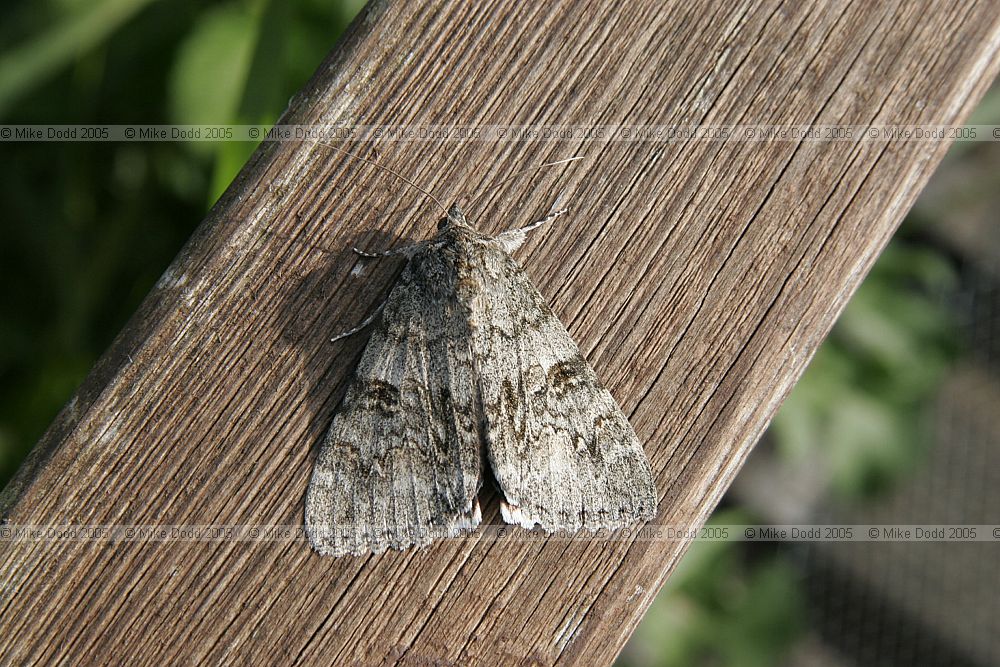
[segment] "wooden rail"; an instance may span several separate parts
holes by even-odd
[[[558,200],[572,211],[516,254],[632,421],[653,465],[661,498],[657,525],[701,525],[947,148],[945,142],[827,141],[614,141],[607,137],[586,140],[346,142],[447,199],[480,193],[509,173],[544,160],[585,154],[585,160],[502,186],[469,213],[490,234],[537,219]],[[268,142],[255,155],[58,418],[2,498],[7,525],[299,525],[314,454],[366,337],[328,344],[329,335],[357,323],[381,299],[401,267],[397,261],[358,262],[350,246],[380,249],[433,234],[436,209],[389,176],[322,147],[300,142]],[[663,2],[659,0],[462,3],[378,1],[367,9],[282,118],[284,123],[539,125],[644,124],[900,124],[961,122],[996,73],[1000,16],[991,2]],[[0,541],[0,661],[4,664],[608,664],[616,655],[687,545],[663,540],[581,541],[485,539],[442,541],[425,550],[358,558],[321,558],[304,541]],[[483,507],[486,523],[499,521],[495,497]]]

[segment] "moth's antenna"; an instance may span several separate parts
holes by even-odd
[[[372,160],[350,152],[328,143],[324,142],[317,142],[318,145],[325,146],[352,158],[367,163],[392,175],[414,188],[426,196],[431,200],[448,216],[448,209],[440,201],[424,188],[390,168],[384,166]]]
[[[467,207],[471,208],[472,204],[482,198],[486,193],[490,192],[511,181],[516,179],[529,172],[536,172],[543,168],[559,165],[583,159],[585,156],[576,156],[552,162],[540,164],[540,165],[519,171],[494,184],[474,197],[468,202]]]

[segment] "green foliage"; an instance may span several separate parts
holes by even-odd
[[[5,224],[0,227],[0,482],[4,484],[141,300],[255,147],[247,143],[131,143],[6,143],[0,167],[0,186],[5,204]],[[44,124],[189,123],[272,123],[324,58],[361,4],[356,0],[329,3],[318,0],[236,0],[206,3],[193,0],[45,0],[7,4],[0,32],[0,115],[6,123]]]
[[[931,249],[897,239],[889,245],[851,301],[772,423],[770,432],[783,455],[791,457],[819,455],[828,467],[834,489],[844,498],[861,498],[881,491],[919,462],[927,440],[927,428],[920,416],[956,352],[950,320],[939,295],[956,281],[947,259]]]
[[[755,559],[748,558],[741,542],[700,541],[693,543],[638,628],[632,644],[636,651],[622,657],[619,664],[623,667],[633,664],[669,667],[702,664],[738,667],[766,667],[779,663],[803,631],[805,602],[794,569],[778,554]],[[743,511],[731,510],[717,513],[709,522],[708,526],[752,523]]]
[[[94,0],[87,2],[39,3],[29,10],[23,7],[21,12],[6,8],[10,12],[4,19],[10,21],[9,30],[0,30],[1,43],[10,43],[25,35],[30,35],[0,53],[0,116],[4,116],[10,107],[53,74],[76,60],[79,54],[93,49],[152,0]]]
[[[227,118],[227,122],[246,123],[240,112],[255,49],[259,41],[261,2],[225,4],[205,11],[197,24],[180,45],[170,82],[171,121],[178,124],[216,124],[218,118]],[[234,142],[192,142],[183,145],[188,149],[215,157],[215,168],[208,199],[213,202],[230,182],[234,170],[246,161],[255,146]],[[252,82],[265,88],[275,85],[274,80]],[[249,122],[268,122],[267,118],[260,117]]]

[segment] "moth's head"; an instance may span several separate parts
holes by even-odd
[[[451,205],[448,210],[446,216],[439,220],[437,228],[439,232],[445,231],[454,227],[468,227],[467,219],[457,203]]]

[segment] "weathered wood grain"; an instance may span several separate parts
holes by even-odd
[[[378,159],[446,199],[483,191],[491,181],[534,162],[584,153],[586,160],[502,187],[469,212],[490,233],[537,219],[561,195],[572,212],[517,254],[631,419],[657,474],[662,524],[703,522],[945,150],[944,143],[824,142],[382,142]],[[300,524],[313,454],[364,344],[364,335],[331,346],[328,336],[359,321],[382,297],[401,267],[394,261],[358,263],[349,247],[381,248],[433,233],[434,207],[386,175],[319,146],[267,143],[258,151],[48,432],[3,499],[10,524]],[[904,123],[960,121],[994,76],[1000,31],[996,3],[659,2],[444,3],[379,2],[368,8],[283,118],[283,122],[405,123]],[[0,662],[7,664],[380,664],[599,664],[611,662],[683,551],[681,542],[484,541],[441,542],[426,550],[365,558],[323,559],[301,542],[0,542]],[[498,521],[494,501],[486,506],[486,520]]]

